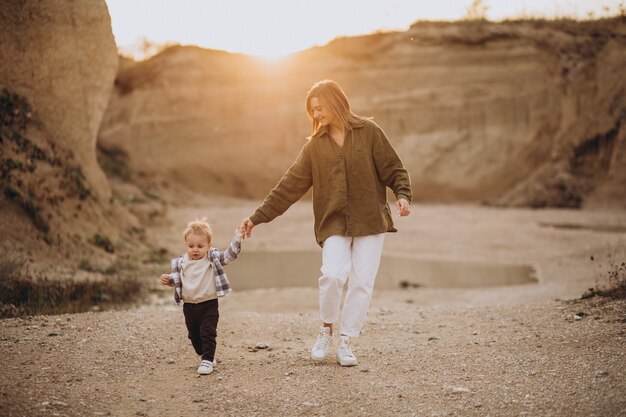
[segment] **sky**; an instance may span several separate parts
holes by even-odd
[[[113,31],[118,47],[122,52],[141,58],[141,46],[146,38],[152,44],[180,43],[270,58],[275,58],[317,45],[324,45],[336,37],[360,35],[382,30],[405,30],[417,20],[456,20],[465,17],[473,0],[106,0],[111,17]],[[582,19],[616,15],[626,2],[622,0],[482,0],[488,20],[499,20],[518,17],[570,17]]]

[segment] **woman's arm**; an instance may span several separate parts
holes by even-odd
[[[374,130],[373,149],[373,159],[379,177],[386,186],[392,189],[397,201],[405,200],[408,206],[412,199],[411,183],[409,174],[395,150],[380,127],[375,126]],[[402,203],[403,207],[407,205]],[[398,205],[399,210],[401,205]]]
[[[309,152],[305,144],[295,161],[278,183],[265,198],[261,206],[258,207],[253,215],[243,220],[241,225],[245,230],[247,236],[251,236],[251,229],[256,225],[262,223],[268,223],[285,212],[290,206],[301,198],[309,189],[312,185],[312,167]]]

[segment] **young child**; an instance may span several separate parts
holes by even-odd
[[[201,356],[201,362],[197,370],[199,374],[207,375],[213,372],[214,360],[216,345],[216,331],[219,317],[218,304],[218,297],[224,296],[230,292],[231,288],[223,267],[237,258],[240,252],[243,233],[241,227],[237,228],[228,249],[222,252],[212,246],[212,231],[205,218],[189,222],[183,234],[186,249],[186,253],[172,261],[172,273],[161,275],[160,283],[175,288],[175,299],[177,303],[183,302],[183,311],[189,338],[197,354]]]

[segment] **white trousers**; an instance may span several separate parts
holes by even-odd
[[[322,275],[319,279],[320,299],[320,318],[323,323],[336,323],[339,317],[344,285],[348,279],[348,287],[344,303],[341,321],[341,334],[356,338],[360,335],[370,302],[383,248],[385,233],[360,237],[332,236],[326,239],[323,246],[322,266],[321,271]]]

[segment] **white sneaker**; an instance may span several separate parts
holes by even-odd
[[[207,375],[212,373],[214,369],[213,368],[213,363],[210,361],[206,360],[202,360],[197,370],[197,373],[203,375]]]
[[[357,365],[357,358],[353,353],[350,344],[350,340],[349,336],[341,336],[339,346],[337,350],[337,362],[342,366],[353,366]]]
[[[330,331],[330,327],[321,326],[317,339],[311,351],[310,355],[312,360],[317,361],[321,361],[325,359],[328,353],[328,349],[332,338]]]

